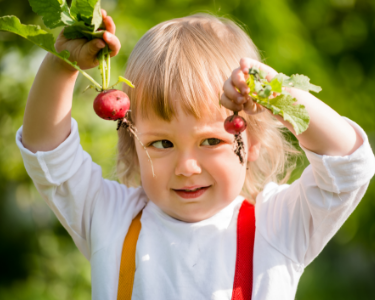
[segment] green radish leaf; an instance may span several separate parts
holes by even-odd
[[[293,75],[290,77],[281,73],[277,74],[270,82],[263,78],[266,75],[260,73],[259,69],[255,67],[249,70],[250,75],[247,81],[250,91],[249,95],[251,96],[254,101],[271,110],[273,114],[282,116],[284,120],[291,123],[297,135],[303,132],[308,128],[309,122],[309,116],[307,111],[304,106],[299,104],[297,105],[294,104],[297,100],[291,96],[288,92],[282,89],[283,86],[290,87],[294,87],[308,91],[311,90],[317,92],[321,90],[321,88],[310,83],[310,79],[303,75]],[[270,98],[273,91],[279,94],[276,98]]]
[[[291,76],[291,82],[293,85],[293,87],[297,88],[307,91],[309,91],[319,92],[323,89],[319,86],[317,86],[310,83],[310,78],[306,77],[308,76],[297,74]]]
[[[276,79],[280,82],[282,86],[285,86],[290,87],[289,83],[290,77],[282,73],[278,73],[271,81]]]
[[[273,114],[282,116],[284,120],[289,122],[293,127],[297,135],[298,135],[305,131],[308,127],[310,119],[306,109],[304,105],[299,104],[295,105],[296,99],[289,95],[280,94],[280,95],[276,97],[271,99],[267,98],[253,98],[256,102],[269,109],[273,112]]]
[[[265,88],[258,93],[259,95],[259,97],[266,98],[270,97],[270,96],[272,92],[272,87],[270,85],[266,85]]]
[[[78,21],[80,22],[76,22],[73,26],[69,26],[64,28],[64,36],[68,39],[87,38],[90,40],[93,39],[92,30],[94,29],[91,27],[86,26],[84,22],[82,21]]]
[[[64,12],[60,15],[62,23],[66,25],[67,26],[71,26],[75,24],[77,22],[73,19],[72,19],[69,13],[69,11],[66,13]]]
[[[133,88],[135,88],[135,87],[131,81],[121,76],[119,76],[119,80],[117,81],[122,82],[123,82],[127,84],[129,86]]]
[[[0,30],[11,32],[21,36],[32,42],[43,49],[52,53],[59,56],[54,47],[55,41],[53,35],[41,29],[40,26],[34,25],[25,25],[21,24],[19,19],[14,16],[5,16],[0,18]]]
[[[101,11],[100,0],[73,0],[70,11],[76,22],[64,30],[64,36],[69,39],[86,38],[90,40],[94,38],[102,38],[104,32],[96,30],[100,28],[105,30],[105,27],[102,22],[102,16]]]
[[[78,21],[83,21],[87,26],[93,25],[95,31],[101,27],[102,22],[102,18],[100,6],[100,0],[73,0],[71,6],[70,11],[72,16]]]
[[[256,93],[260,93],[263,89],[263,85],[259,81],[255,80],[254,82],[255,86],[254,89]]]
[[[289,95],[284,95],[282,94],[274,98],[269,99],[269,104],[274,114],[277,114],[283,117],[284,120],[291,123],[297,135],[305,131],[308,127],[310,119],[306,109],[304,105],[299,104],[295,105],[296,99]]]
[[[98,0],[95,5],[94,7],[92,19],[91,24],[92,25],[94,26],[94,31],[98,30],[102,25],[103,19],[101,11],[101,0]],[[104,25],[103,26],[104,28]]]
[[[248,79],[247,82],[247,84],[250,89],[250,91],[254,91],[254,90],[256,91],[257,89],[255,87],[255,82],[254,75],[251,74]]]
[[[276,78],[273,78],[270,83],[269,83],[271,87],[273,92],[281,93],[282,91],[282,85],[280,81]]]
[[[268,73],[265,71],[260,69],[256,66],[255,66],[251,68],[250,67],[248,74],[253,75],[256,77],[258,77],[260,79],[266,79],[266,77]]]
[[[255,66],[251,68],[250,67],[248,74],[251,75],[255,75],[255,76],[259,75],[259,68]]]
[[[86,38],[86,34],[85,36],[82,32],[82,28],[79,26],[70,26],[65,28],[64,29],[64,33],[63,31],[64,36],[68,39],[73,39]]]
[[[97,88],[101,90],[102,88],[92,77],[85,72],[78,66],[76,62],[73,63],[68,60],[70,53],[66,50],[59,53],[56,51],[54,46],[55,40],[53,35],[41,29],[40,26],[34,25],[26,25],[22,24],[18,18],[14,16],[5,16],[0,18],[0,31],[5,31],[13,33],[18,35],[30,41],[36,45],[60,58],[70,65],[76,69],[83,75],[93,83]]]
[[[65,0],[28,0],[31,6],[33,11],[42,17],[44,23],[48,28],[52,29],[61,26],[67,25],[71,25],[74,21],[71,17],[69,12],[69,8]]]
[[[317,86],[310,83],[310,79],[307,76],[298,74],[293,75],[290,77],[284,74],[280,73],[273,78],[279,80],[284,87],[294,87],[302,90],[309,91],[319,92],[322,90],[320,86]]]

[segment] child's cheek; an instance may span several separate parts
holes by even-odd
[[[166,189],[168,180],[167,178],[167,174],[166,170],[165,163],[163,164],[163,159],[153,157],[152,160],[155,177],[153,174],[150,162],[147,157],[142,160],[140,165],[141,184],[149,200],[153,201],[158,206],[157,199],[161,199],[165,198]],[[164,164],[164,172],[163,170],[163,166]]]
[[[230,151],[226,151],[225,153],[218,154],[211,158],[210,166],[210,172],[216,182],[221,193],[227,197],[233,199],[240,194],[245,180],[246,174],[246,162],[243,166],[240,162],[239,159],[235,154],[231,147]]]

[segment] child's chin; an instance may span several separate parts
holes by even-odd
[[[202,211],[198,212],[196,211],[194,212],[185,212],[178,215],[179,216],[174,216],[174,218],[179,220],[183,222],[190,223],[195,223],[208,219],[214,215],[216,214],[216,212],[210,211]]]

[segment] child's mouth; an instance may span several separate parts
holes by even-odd
[[[196,189],[190,190],[174,190],[179,196],[186,199],[187,198],[196,198],[202,195],[210,186],[206,186],[208,187],[201,187]]]

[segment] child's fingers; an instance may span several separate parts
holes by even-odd
[[[110,16],[106,16],[103,20],[106,30],[107,31],[113,34],[115,34],[116,28],[115,24],[113,20]]]
[[[249,58],[241,58],[240,63],[240,68],[244,74],[247,74],[250,68],[255,66],[264,71],[267,72],[268,76],[267,74],[266,78],[269,81],[273,80],[271,79],[278,74],[274,69],[256,60]]]
[[[243,109],[243,105],[241,104],[236,104],[231,101],[225,94],[226,93],[222,93],[220,99],[220,104],[229,109],[233,111],[241,111]]]
[[[106,43],[111,51],[110,56],[112,57],[118,54],[119,51],[121,47],[121,44],[118,38],[113,34],[107,31],[105,33],[104,31],[103,38]]]
[[[237,104],[240,104],[244,102],[245,100],[244,95],[238,92],[238,91],[234,85],[233,86],[232,78],[230,77],[224,82],[223,89],[225,94],[228,99]]]
[[[240,68],[238,68],[233,71],[231,76],[232,82],[232,83],[234,86],[234,87],[238,88],[242,95],[247,95],[250,91],[249,87],[247,86],[246,81],[245,75]]]
[[[105,43],[100,39],[94,39],[84,44],[84,45],[82,49],[84,54],[90,56],[96,56],[99,51],[103,48],[105,47]]]
[[[107,14],[106,10],[102,9],[101,10],[102,16],[104,19],[107,15]]]
[[[243,105],[243,110],[248,114],[257,114],[264,111],[265,109],[266,108],[262,106],[252,100],[250,96],[249,96],[245,99],[247,100]]]

